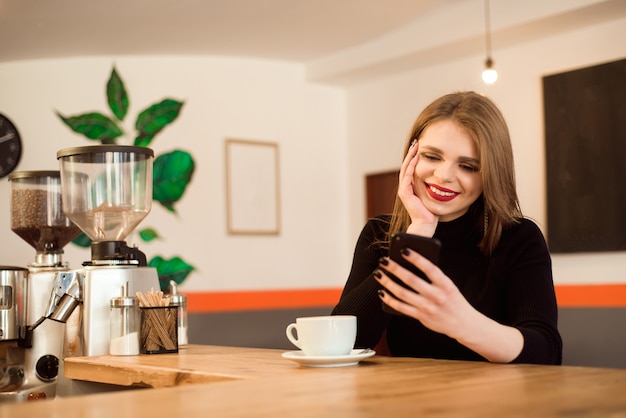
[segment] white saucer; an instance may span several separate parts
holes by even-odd
[[[350,355],[334,356],[307,356],[301,351],[296,351],[286,352],[282,354],[282,357],[298,363],[303,366],[312,367],[340,367],[356,365],[362,360],[370,357],[376,354],[374,350],[368,349],[357,349],[351,351]]]

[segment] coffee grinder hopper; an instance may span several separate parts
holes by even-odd
[[[130,264],[146,266],[145,255],[136,248],[129,248],[124,240],[150,212],[152,200],[152,169],[153,151],[149,148],[130,146],[106,145],[66,148],[56,153],[60,165],[64,210],[67,215],[92,241],[92,265]]]
[[[62,266],[61,256],[64,248],[70,241],[79,235],[80,229],[63,213],[60,171],[21,171],[10,173],[9,178],[11,189],[11,230],[36,250],[36,261],[30,266],[42,268]]]

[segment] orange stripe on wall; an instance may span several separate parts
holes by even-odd
[[[557,301],[559,307],[626,307],[626,284],[605,284],[603,285],[561,285],[555,286]]]
[[[297,308],[333,307],[339,299],[342,289],[338,288],[330,288],[326,289],[309,289],[287,290],[222,292],[186,293],[188,304],[188,311],[192,313],[221,312],[259,310],[271,310]],[[558,307],[626,307],[626,284],[612,284],[608,285],[555,285]]]
[[[243,311],[250,310],[269,310],[295,308],[328,307],[332,307],[338,302],[342,289],[332,288],[330,289],[311,289],[289,290],[257,291],[224,292],[206,293],[186,293],[189,313],[210,312]]]

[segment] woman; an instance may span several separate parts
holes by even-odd
[[[557,327],[557,308],[552,278],[551,261],[544,237],[536,225],[522,216],[516,192],[512,149],[507,125],[501,113],[491,100],[474,92],[458,92],[441,97],[425,108],[415,122],[406,142],[393,214],[377,217],[368,221],[357,242],[351,272],[333,314],[352,314],[358,317],[357,347],[374,347],[381,343],[387,345],[390,355],[518,363],[562,364],[562,342]],[[438,265],[434,265],[415,251],[405,249],[404,257],[422,271],[431,281],[423,280],[387,257],[391,235],[399,231],[440,239],[442,247]],[[410,290],[394,282],[389,275],[398,277]],[[383,303],[401,314],[389,314]]]

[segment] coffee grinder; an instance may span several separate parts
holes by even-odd
[[[63,208],[66,214],[91,240],[91,260],[84,262],[82,269],[59,273],[57,279],[58,283],[79,283],[82,315],[81,333],[83,355],[90,356],[108,354],[110,337],[109,314],[111,298],[121,296],[120,289],[127,286],[129,296],[140,292],[158,291],[160,287],[156,269],[147,266],[146,256],[135,246],[129,247],[124,240],[150,212],[152,201],[152,171],[154,154],[152,150],[144,147],[113,145],[97,145],[62,149],[57,154],[60,166]],[[57,308],[51,318],[63,321],[76,306],[76,287],[71,284],[66,287],[65,295],[60,295]]]
[[[79,318],[78,312],[62,322],[47,320],[55,309],[55,301],[51,299],[58,273],[70,271],[67,263],[62,260],[63,248],[81,232],[63,212],[60,175],[60,171],[21,171],[10,174],[11,229],[36,250],[35,261],[26,268],[2,267],[2,306],[8,309],[2,311],[3,344],[8,339],[10,344],[6,348],[6,362],[0,382],[0,401],[18,401],[54,397],[62,358],[68,355],[76,355],[76,331]],[[65,337],[66,330],[75,337]],[[70,328],[65,324],[69,320]]]

